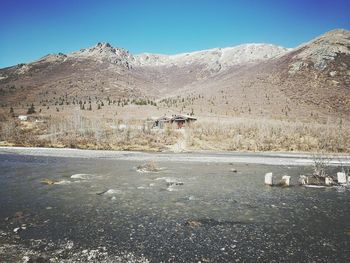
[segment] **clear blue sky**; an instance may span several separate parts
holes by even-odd
[[[0,0],[0,68],[20,63],[30,62],[49,53],[66,53],[92,46],[99,42],[109,42],[114,46],[125,48],[136,54],[146,52],[171,54],[217,47],[233,46],[239,44],[251,42],[260,42],[277,44],[287,47],[294,47],[314,37],[332,29],[339,28],[350,29],[350,0],[237,0],[200,0],[196,1],[186,0],[116,0],[112,1],[98,0]]]

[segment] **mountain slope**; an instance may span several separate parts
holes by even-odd
[[[333,30],[297,48],[287,55],[276,61],[276,71],[279,77],[279,81],[284,84],[283,91],[291,98],[302,100],[331,112],[337,112],[343,114],[348,114],[350,110],[350,32],[345,30]]]
[[[112,47],[109,43],[99,43],[95,46],[68,54],[51,54],[29,64],[23,64],[0,70],[0,104],[7,107],[11,106],[21,108],[32,102],[37,105],[69,105],[78,101],[95,101],[145,98],[158,102],[158,110],[163,107],[183,112],[194,111],[196,115],[211,116],[265,116],[283,118],[335,117],[348,118],[350,111],[350,32],[346,30],[334,30],[294,49],[289,49],[267,44],[249,44],[226,48],[219,48],[175,55],[140,54],[134,55],[124,49]],[[143,111],[143,118],[150,112]]]
[[[286,51],[285,49],[271,45],[244,45],[232,48],[208,50],[171,56],[146,54],[134,56],[124,49],[114,48],[109,43],[98,43],[96,46],[68,54],[50,54],[32,63],[19,65],[0,70],[0,86],[3,92],[2,101],[10,100],[16,101],[18,95],[25,99],[22,90],[9,90],[9,86],[22,87],[29,92],[27,99],[29,100],[39,96],[38,92],[56,91],[56,93],[84,96],[97,96],[104,92],[112,97],[138,97],[143,96],[158,97],[179,88],[203,78],[207,78],[221,70],[236,64],[260,61],[276,56]]]

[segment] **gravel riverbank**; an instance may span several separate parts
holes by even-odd
[[[241,163],[261,164],[272,165],[295,165],[302,166],[314,164],[313,163],[315,156],[311,154],[297,153],[260,152],[258,153],[236,152],[227,153],[213,152],[174,153],[166,152],[158,153],[119,151],[93,150],[87,150],[64,148],[38,148],[16,147],[0,147],[0,154],[11,154],[37,156],[57,157],[78,158],[116,159],[117,160],[162,161],[198,162]],[[346,165],[350,164],[350,155],[324,155],[330,165]]]

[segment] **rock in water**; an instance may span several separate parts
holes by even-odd
[[[266,173],[265,176],[265,184],[271,186],[273,185],[273,173]]]
[[[277,186],[283,187],[287,187],[290,186],[290,176],[286,175],[284,175],[281,180],[281,181],[278,182]]]
[[[346,174],[343,172],[338,172],[337,175],[337,179],[338,183],[342,184],[346,184],[347,182],[346,178]]]
[[[306,185],[307,183],[307,176],[303,175],[300,175],[299,178],[299,180],[298,180],[301,185]]]
[[[161,170],[156,164],[155,162],[151,161],[151,162],[140,165],[136,167],[136,170],[141,173],[158,172]]]
[[[283,186],[290,186],[290,179],[291,177],[287,175],[284,175],[282,178],[282,182]]]
[[[196,228],[201,226],[202,224],[202,223],[196,220],[189,220],[185,222],[185,226],[188,226],[192,228]]]
[[[57,181],[45,178],[45,179],[42,180],[41,183],[49,185],[52,185],[56,183]]]
[[[310,185],[324,185],[324,178],[320,178],[320,177],[313,175],[309,175],[311,176],[307,176],[307,184]]]
[[[326,178],[325,176],[325,185],[329,186],[333,184],[333,179],[332,178],[327,176]]]

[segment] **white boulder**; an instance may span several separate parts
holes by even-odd
[[[271,186],[273,185],[273,173],[269,172],[271,173],[266,173],[265,176],[265,184]]]
[[[337,179],[338,183],[342,184],[346,184],[347,182],[346,174],[343,172],[338,172],[337,175]]]
[[[333,179],[330,177],[325,177],[325,185],[327,185],[328,186],[333,184]]]
[[[282,184],[285,186],[290,186],[290,179],[291,177],[287,175],[284,175],[282,178]]]
[[[308,179],[307,176],[304,175],[300,175],[299,179],[299,183],[302,185],[306,185],[308,183]]]

